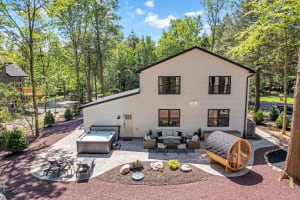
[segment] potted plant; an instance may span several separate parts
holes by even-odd
[[[140,171],[144,169],[144,163],[143,165],[142,161],[138,160],[134,161],[130,164],[130,169],[134,171]]]

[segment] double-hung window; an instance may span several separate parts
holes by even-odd
[[[158,113],[159,117],[159,126],[168,127],[179,127],[180,125],[180,110],[178,109],[159,109]]]
[[[231,77],[229,76],[209,76],[209,94],[230,94],[231,92]]]
[[[208,127],[228,127],[229,125],[229,116],[230,110],[228,109],[209,109],[208,112]]]
[[[159,76],[158,79],[158,86],[159,94],[180,94],[180,76]]]

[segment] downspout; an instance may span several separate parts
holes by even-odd
[[[243,134],[243,138],[246,138],[246,134],[247,118],[247,112],[248,108],[247,110],[248,100],[248,98],[249,94],[248,96],[249,86],[249,79],[250,77],[255,75],[256,74],[252,74],[248,76],[247,75],[246,88],[246,92],[245,105],[244,120],[244,127]]]

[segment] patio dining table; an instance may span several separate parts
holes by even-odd
[[[48,157],[47,160],[49,164],[49,165],[48,169],[44,170],[47,176],[49,172],[56,172],[58,177],[60,176],[60,171],[63,170],[67,170],[71,169],[71,176],[73,171],[72,168],[74,164],[74,158],[73,158],[69,156],[57,156],[59,157],[54,156],[52,157]]]

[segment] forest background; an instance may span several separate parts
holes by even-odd
[[[262,0],[258,1],[242,0],[203,0],[198,3],[205,8],[207,23],[210,27],[210,33],[203,33],[204,27],[200,16],[192,17],[187,16],[181,19],[173,19],[167,29],[163,30],[161,38],[156,42],[146,34],[139,38],[134,31],[125,38],[120,23],[120,18],[117,14],[118,6],[118,0],[0,0],[0,57],[1,65],[10,62],[18,64],[29,76],[25,80],[24,85],[33,88],[32,102],[26,106],[32,107],[34,111],[37,137],[38,135],[38,117],[37,104],[41,101],[47,101],[47,97],[56,94],[76,100],[82,103],[89,102],[101,97],[139,87],[137,70],[192,47],[197,46],[225,57],[257,71],[256,75],[251,84],[251,96],[255,96],[256,102],[259,95],[265,92],[270,93],[275,90],[282,92],[286,98],[293,90],[295,85],[298,50],[300,43],[300,6],[298,0]],[[43,99],[37,99],[34,88],[42,88],[46,95]],[[0,121],[6,121],[3,114],[6,110],[0,108],[1,113]],[[1,85],[0,92],[3,94],[7,92],[6,86]],[[1,103],[2,108],[9,99]]]

